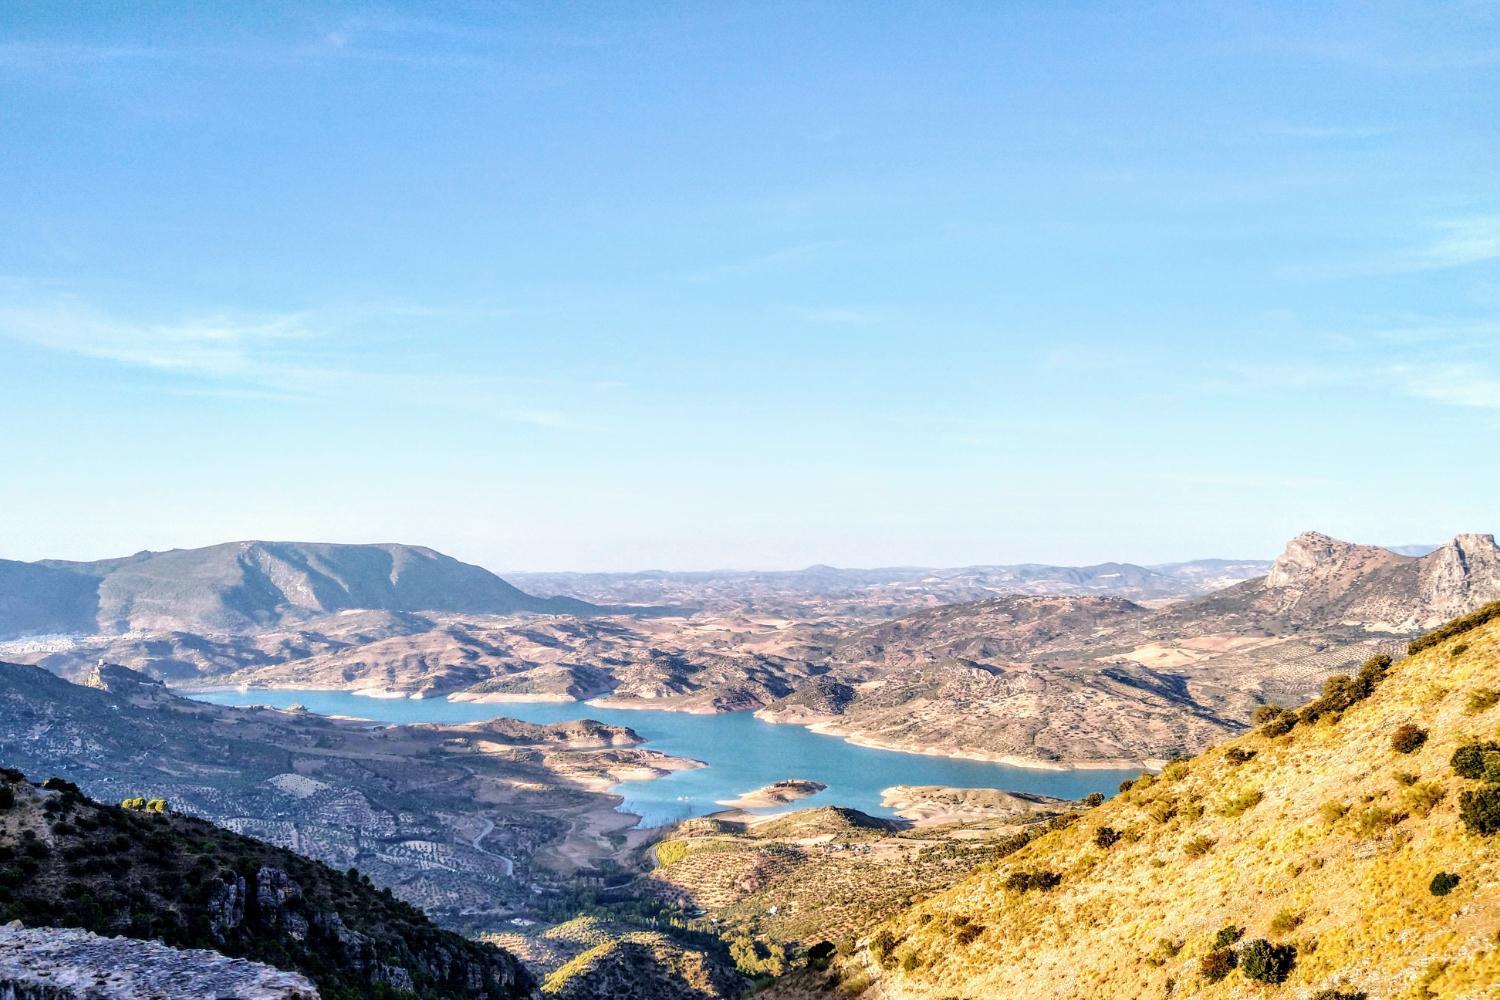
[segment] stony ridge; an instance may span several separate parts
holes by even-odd
[[[312,983],[303,976],[203,949],[180,950],[155,942],[119,937],[106,937],[75,929],[25,928],[14,922],[0,927],[0,995],[9,1000],[137,1000],[145,996],[161,1000],[202,1000],[206,997],[232,997],[238,1000],[316,1000],[320,996]]]

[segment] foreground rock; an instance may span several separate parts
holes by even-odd
[[[134,1000],[147,996],[164,1000],[197,1000],[232,997],[238,1000],[314,1000],[320,995],[311,982],[301,975],[206,950],[180,950],[157,943],[117,937],[103,937],[77,929],[25,928],[14,923],[0,927],[0,995],[10,1000]]]

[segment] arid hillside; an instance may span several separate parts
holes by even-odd
[[[1329,682],[1323,697],[1294,713],[1263,710],[1257,730],[1137,782],[1121,795],[878,927],[836,975],[846,993],[889,1000],[1184,997],[1491,998],[1500,994],[1500,743],[1500,622],[1493,604],[1393,666],[1376,656],[1354,677]]]

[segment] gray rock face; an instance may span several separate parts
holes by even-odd
[[[77,929],[23,928],[14,923],[0,927],[0,1000],[137,1000],[144,997],[179,1000],[316,1000],[320,993],[304,976],[206,950],[179,950],[157,943],[125,938],[102,937]]]

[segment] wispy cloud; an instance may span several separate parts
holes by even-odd
[[[256,378],[264,373],[277,344],[310,337],[304,314],[292,313],[270,317],[200,316],[173,323],[144,323],[121,320],[77,304],[58,304],[36,307],[0,306],[0,335],[51,349],[163,371],[215,378]]]
[[[125,319],[73,301],[27,305],[0,305],[0,337],[50,350],[171,376],[151,389],[169,394],[252,401],[364,397],[399,398],[418,404],[483,411],[510,422],[552,429],[585,429],[588,425],[557,405],[558,401],[622,387],[618,381],[465,370],[383,371],[361,366],[357,346],[369,340],[359,332],[364,323],[381,321],[461,316],[467,318],[505,316],[511,311],[483,307],[448,309],[417,305],[301,311],[265,316],[215,314],[162,323]]]
[[[1435,224],[1436,238],[1413,257],[1413,263],[1419,267],[1432,268],[1458,267],[1500,258],[1500,215],[1485,215],[1465,218],[1443,220]]]
[[[1454,406],[1487,409],[1500,409],[1500,370],[1480,363],[1457,363],[1453,364],[1419,365],[1401,364],[1386,366],[1384,373],[1391,384],[1399,391],[1408,396]]]
[[[1377,277],[1461,268],[1500,258],[1500,215],[1484,213],[1431,220],[1425,226],[1425,232],[1406,246],[1375,252],[1362,259],[1301,263],[1287,267],[1283,272],[1288,277],[1314,281]]]

